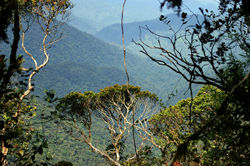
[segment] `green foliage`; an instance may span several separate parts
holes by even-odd
[[[192,93],[192,85],[197,84],[212,85],[218,88],[220,92],[214,94],[213,88],[209,87],[208,95],[212,95],[211,98],[204,93],[200,99],[200,91],[192,101],[185,100],[178,102],[176,106],[172,106],[163,111],[154,118],[151,122],[153,126],[152,131],[159,137],[158,146],[162,153],[163,157],[167,156],[167,160],[173,162],[177,161],[201,163],[205,165],[233,163],[237,165],[245,164],[249,157],[249,145],[246,140],[249,133],[249,119],[244,117],[249,117],[249,46],[249,20],[243,8],[238,5],[239,1],[221,1],[219,8],[220,15],[215,14],[213,11],[204,10],[200,10],[204,19],[200,20],[196,14],[197,23],[192,26],[186,26],[188,20],[185,13],[181,15],[182,26],[176,30],[172,28],[173,34],[164,36],[159,33],[150,31],[150,28],[144,28],[157,37],[158,46],[151,46],[143,41],[135,44],[141,47],[141,52],[158,64],[165,66],[179,74],[189,83],[189,88]],[[161,56],[157,56],[146,49],[152,49],[160,51]],[[171,28],[167,19],[163,17],[159,18],[165,22],[167,26]],[[230,149],[237,149],[235,154]],[[182,40],[184,44],[180,47],[179,45]],[[164,6],[165,2],[171,1],[165,1],[161,4]],[[181,29],[185,26],[185,32]],[[163,44],[166,41],[171,44]],[[239,142],[244,141],[244,145]],[[168,45],[166,48],[162,45]]]
[[[139,130],[141,124],[143,124],[146,118],[150,116],[156,108],[158,103],[158,97],[148,91],[140,91],[141,87],[130,85],[117,85],[107,87],[103,89],[98,93],[90,92],[72,92],[62,98],[57,106],[57,110],[59,111],[62,126],[64,126],[64,130],[71,135],[74,139],[86,143],[95,152],[100,154],[110,162],[114,164],[122,160],[126,160],[128,156],[123,155],[125,147],[125,142],[128,138],[133,125],[132,120],[134,116],[135,119],[138,130]],[[93,143],[92,139],[95,139],[96,135],[93,135],[92,120],[96,118],[105,128],[110,136],[105,144],[106,148],[101,148]]]
[[[22,80],[18,83],[13,82],[9,84],[6,89],[1,89],[1,98],[0,102],[1,118],[1,129],[2,133],[1,138],[1,143],[2,147],[1,149],[2,151],[4,147],[8,148],[8,153],[7,160],[10,165],[14,163],[22,165],[34,164],[38,164],[38,163],[42,164],[42,162],[37,162],[36,158],[37,154],[43,154],[43,148],[47,148],[47,142],[43,135],[36,131],[32,126],[30,122],[36,115],[35,113],[37,108],[35,103],[29,97],[29,100],[20,101],[19,97],[23,94],[23,89],[27,86]],[[3,65],[2,71],[7,70],[5,65]],[[19,72],[23,74],[20,75],[22,79],[26,73]],[[1,158],[5,157],[2,152],[1,152]],[[1,82],[1,87],[3,87],[3,82]],[[17,77],[15,76],[19,74],[14,74],[13,77]],[[12,85],[16,88],[11,88]],[[3,74],[7,74],[4,71]]]
[[[137,156],[138,154],[138,161],[135,155],[133,154],[134,155],[132,159],[128,161],[121,163],[122,166],[141,166],[139,165],[148,166],[160,166],[164,164],[165,164],[164,159],[160,159],[162,158],[158,156],[155,156],[155,153],[153,153],[152,147],[151,147],[147,145],[146,146],[142,148],[142,149],[138,151]]]
[[[119,56],[123,54],[123,48],[108,44],[98,39],[93,36],[78,30],[65,24],[64,26],[58,28],[58,32],[65,30],[68,34],[68,35],[50,48],[47,52],[51,55],[48,65],[44,68],[40,70],[38,75],[34,77],[35,90],[34,95],[43,95],[43,91],[46,89],[54,89],[58,97],[63,97],[71,91],[92,91],[97,93],[101,89],[116,84],[124,84],[127,82],[123,64],[123,56]],[[178,75],[161,67],[154,64],[143,57],[128,50],[127,55],[127,66],[130,78],[130,84],[141,86],[143,90],[149,90],[149,91],[157,94],[165,102],[175,86],[179,79]],[[37,25],[33,24],[27,32],[25,37],[26,39],[27,48],[37,59],[38,64],[43,62],[42,56],[35,56],[41,54],[40,49],[40,42],[42,37],[42,33]],[[179,95],[169,102],[174,105],[179,99],[188,97],[188,94],[184,95],[181,93],[186,91],[188,84],[182,80],[177,87]],[[18,54],[22,54],[26,64],[22,67],[32,66],[30,59],[21,49],[21,45],[19,45]],[[3,53],[9,54],[9,45],[0,44],[0,47]],[[12,39],[12,35],[8,33],[9,38]],[[132,33],[138,33],[137,30]],[[193,92],[196,93],[199,88]]]
[[[55,166],[72,166],[74,165],[70,162],[65,161],[62,161],[58,162],[59,163],[52,165]]]
[[[123,63],[121,55],[123,50],[118,47],[114,47],[99,40],[90,35],[81,32],[71,27],[65,25],[66,31],[70,32],[66,38],[61,40],[49,50],[50,56],[49,64],[38,73],[34,81],[34,94],[41,96],[43,91],[46,89],[54,89],[59,97],[67,94],[71,91],[92,91],[96,93],[105,87],[116,84],[126,84],[126,79],[125,74],[123,71]],[[168,72],[167,74],[171,79],[161,77],[159,76],[167,73],[161,68],[156,69],[158,70],[150,70],[156,65],[150,64],[143,58],[137,57],[133,53],[128,53],[128,68],[130,75],[131,84],[143,86],[142,90],[146,89],[155,93],[161,92],[162,95],[166,95],[165,92],[170,91],[175,84],[174,83],[178,78]],[[76,142],[74,139],[65,138],[65,132],[63,131],[56,137],[66,141],[55,145],[49,143],[49,150],[54,155],[54,160],[50,160],[53,164],[56,161],[64,160],[68,154],[70,161],[76,165],[88,165],[103,162],[99,155],[93,155],[90,149],[86,146]],[[38,47],[40,39],[42,37],[38,27],[34,24],[27,32],[26,37],[27,48],[29,48],[34,56],[41,54]],[[103,124],[99,124],[98,120],[93,120],[92,118],[93,123],[98,124],[97,127],[92,127],[93,133],[101,133],[102,137],[97,134],[95,135],[96,143],[100,142],[101,147],[107,145],[109,133],[105,133],[106,129],[103,129]],[[45,126],[34,127],[37,131],[41,132],[45,131],[46,140],[56,140],[53,131],[57,129],[56,127],[51,127],[54,123],[43,124]],[[24,54],[23,58],[25,59],[24,67],[29,66],[31,63],[28,57],[19,49],[19,54]],[[36,121],[40,122],[41,114],[45,112],[36,111],[37,116]],[[4,43],[0,45],[2,51],[8,53],[9,47],[4,47]],[[127,148],[132,153],[132,141],[128,140]],[[37,63],[44,61],[41,58],[37,56]],[[172,86],[166,86],[165,82],[166,80]],[[36,160],[39,160],[43,157],[36,157]],[[167,89],[161,90],[161,86]],[[185,85],[181,84],[186,91]],[[50,97],[45,99],[51,101]],[[146,91],[142,93],[148,95]],[[42,102],[44,105],[49,104]],[[41,103],[41,100],[36,102]],[[83,156],[85,157],[79,157],[78,155]],[[44,153],[48,151],[45,149]],[[77,41],[83,41],[82,43]],[[41,145],[35,145],[38,147]],[[11,35],[9,34],[11,40]],[[35,35],[37,39],[34,38]]]
[[[121,86],[117,84],[116,85],[107,87],[100,91],[100,95],[99,97],[103,100],[105,100],[107,98],[111,98],[113,96],[124,96],[125,100],[129,100],[130,95],[135,95],[135,98],[138,99],[148,98],[153,101],[158,101],[158,98],[156,94],[153,94],[148,91],[141,91],[141,87],[130,85],[123,85]]]
[[[179,101],[176,105],[170,106],[166,109],[162,111],[158,114],[151,117],[150,122],[151,126],[150,130],[154,132],[158,137],[157,143],[161,146],[164,151],[162,151],[162,156],[168,163],[172,160],[177,150],[178,145],[185,143],[187,138],[191,135],[195,133],[206,124],[207,120],[212,118],[216,113],[213,109],[217,109],[220,105],[219,102],[213,102],[216,101],[222,100],[223,93],[218,89],[211,86],[202,87],[193,100],[189,99]],[[184,155],[188,150],[187,159],[193,161],[194,157],[201,154],[201,148],[199,148],[199,153],[195,153],[193,154],[192,150],[197,148],[196,143],[200,145],[200,142],[191,143],[189,146],[194,148],[184,150],[183,153]],[[192,111],[191,117],[189,116],[190,110],[192,104],[191,112]]]
[[[58,14],[66,14],[67,9],[71,8],[70,1],[65,0],[63,1],[46,1],[29,0],[25,1],[1,1],[0,6],[0,19],[5,25],[1,25],[1,30],[0,43],[3,40],[8,43],[5,33],[8,27],[13,25],[13,42],[8,53],[3,52],[10,56],[5,59],[6,55],[1,55],[0,60],[0,112],[1,116],[0,120],[1,136],[1,146],[0,161],[3,166],[8,164],[27,165],[47,165],[46,162],[50,160],[47,156],[46,161],[36,159],[38,154],[43,155],[44,148],[48,148],[48,143],[43,134],[42,134],[31,126],[31,122],[35,115],[36,105],[32,100],[32,96],[27,96],[32,89],[31,77],[38,71],[34,71],[31,75],[30,71],[33,69],[26,69],[22,67],[24,61],[22,55],[17,56],[18,42],[20,38],[20,31],[23,27],[21,22],[33,19],[32,23],[37,19],[42,19],[46,20],[48,24],[52,22]],[[50,103],[54,97],[51,93],[47,93],[48,97],[46,98]],[[45,34],[52,33],[47,26]],[[24,77],[30,77],[29,81]],[[22,18],[22,17],[29,18],[26,20]],[[43,26],[39,23],[43,30]],[[29,29],[27,28],[23,33]],[[33,58],[31,54],[29,55]],[[35,62],[37,66],[36,60]]]
[[[113,101],[117,102],[117,105],[125,105],[131,101],[131,95],[135,97],[135,99],[140,100],[146,99],[147,98],[153,102],[157,102],[158,101],[158,97],[154,94],[153,94],[148,91],[142,91],[140,90],[141,88],[137,86],[129,85],[121,85],[115,84],[117,85],[107,87],[103,89],[98,93],[96,93],[89,91],[83,93],[79,92],[72,92],[68,94],[63,98],[61,99],[59,104],[57,105],[57,109],[60,111],[73,117],[77,116],[77,118],[81,118],[82,119],[84,124],[87,129],[90,129],[91,125],[91,121],[92,111],[90,110],[100,109],[98,104],[96,103],[101,102],[99,104],[108,111],[110,106],[111,109],[113,105],[115,104],[111,102]]]
[[[126,82],[124,73],[120,71],[123,67],[119,48],[106,44],[90,35],[79,32],[65,25],[71,36],[63,41],[61,45],[53,46],[51,52],[57,52],[56,56],[51,58],[53,64],[47,69],[48,75],[41,72],[41,77],[35,79],[43,84],[37,87],[44,90],[45,85],[54,88],[62,95],[68,93],[68,90],[81,90],[86,92],[72,92],[62,98],[56,108],[60,112],[52,111],[52,107],[37,112],[41,113],[35,120],[50,120],[56,117],[55,124],[60,124],[63,129],[75,139],[65,138],[66,142],[53,145],[47,141],[54,137],[52,122],[37,129],[31,127],[29,122],[34,122],[34,114],[36,106],[26,101],[19,101],[19,97],[23,94],[26,85],[25,80],[20,81],[21,86],[17,89],[10,84],[1,86],[1,111],[2,116],[1,123],[1,129],[5,129],[6,133],[1,139],[3,145],[10,149],[10,160],[21,165],[32,164],[46,164],[52,159],[52,155],[45,150],[49,147],[56,153],[55,160],[64,160],[67,156],[72,162],[60,162],[54,165],[72,165],[73,162],[77,165],[87,165],[104,162],[99,155],[115,159],[114,151],[119,148],[120,161],[124,161],[130,157],[122,150],[131,148],[132,142],[128,145],[123,144],[129,137],[124,137],[123,129],[131,128],[133,112],[139,113],[136,118],[140,116],[143,109],[142,105],[136,107],[136,103],[152,101],[151,105],[158,104],[158,98],[155,94],[148,91],[141,91],[141,87],[129,85],[117,85],[117,81],[121,84]],[[136,128],[150,122],[150,130],[158,137],[154,140],[160,147],[162,156],[154,156],[150,147],[146,146],[138,152],[139,160],[132,160],[124,162],[125,165],[159,165],[171,163],[171,159],[185,162],[191,165],[198,164],[206,165],[227,164],[243,165],[249,161],[249,103],[249,78],[236,87],[239,81],[243,79],[249,71],[249,46],[246,40],[249,35],[249,31],[228,26],[223,20],[215,19],[215,14],[204,14],[205,21],[186,30],[187,37],[194,36],[190,43],[186,37],[187,48],[182,47],[182,43],[176,42],[173,49],[177,54],[170,54],[166,49],[160,48],[161,53],[167,53],[172,57],[177,56],[177,59],[170,59],[167,63],[155,59],[148,55],[152,59],[171,68],[181,65],[175,71],[192,83],[215,85],[221,89],[210,86],[202,87],[194,99],[181,100],[176,105],[168,107],[152,117],[149,121],[145,118],[140,118],[135,121]],[[177,79],[176,74],[165,72],[160,68],[152,70],[155,65],[147,63],[147,59],[136,57],[128,53],[129,68],[133,76],[131,83],[143,85],[143,89],[148,89],[166,96],[166,90],[172,90]],[[34,11],[37,15],[42,14],[39,10],[39,3],[44,4],[51,3],[47,1],[22,1],[22,5],[28,5],[27,13]],[[27,34],[31,51],[35,54],[39,54],[36,48],[37,40],[33,38],[34,34],[39,37],[40,33],[36,27],[30,30],[31,34]],[[53,91],[45,91],[47,96],[43,99],[51,105],[58,101]],[[240,54],[236,57],[231,45],[223,40],[239,41]],[[102,154],[93,156],[91,150],[94,143],[106,151],[106,156]],[[0,55],[0,72],[6,74],[8,71],[5,56]],[[237,16],[229,17],[233,23],[238,23],[244,27],[248,26],[247,22],[240,20]],[[174,48],[181,47],[184,51],[189,50],[191,54],[178,57],[180,52]],[[75,140],[85,142],[91,140],[90,148],[77,143],[71,144]],[[186,23],[187,15],[183,13],[181,22],[183,27]],[[50,12],[54,12],[57,1],[53,1]],[[59,132],[58,137],[62,142],[65,132]],[[61,3],[63,13],[65,8],[70,7],[63,2]],[[207,65],[211,66],[213,72],[207,74]],[[217,38],[220,28],[226,30]],[[126,122],[124,116],[127,111],[130,116]],[[167,75],[172,78],[168,80],[162,78],[162,75]],[[206,49],[198,49],[199,41]],[[161,21],[168,24],[166,17],[161,17]],[[20,110],[22,116],[17,117],[13,116]],[[181,91],[188,86],[181,83]],[[151,38],[145,35],[145,39],[150,42]],[[46,129],[51,131],[40,134]],[[16,62],[23,57],[15,58]],[[79,44],[73,40],[84,42]],[[231,93],[232,88],[238,89]],[[216,48],[210,51],[206,48]],[[188,72],[182,74],[182,69]],[[104,87],[99,93],[94,93]],[[172,4],[171,8],[179,5]],[[42,159],[46,154],[46,161]],[[43,60],[38,57],[38,62]],[[1,46],[3,51],[7,49]],[[207,51],[211,57],[207,57]],[[21,69],[17,73],[22,74]],[[199,53],[203,51],[204,56]],[[17,69],[21,68],[20,63]],[[138,134],[142,134],[138,129]],[[232,9],[227,11],[231,13]]]
[[[180,101],[175,105],[170,107],[151,117],[150,122],[151,126],[150,130],[158,137],[157,142],[164,150],[162,153],[162,157],[168,162],[172,161],[177,152],[182,156],[177,156],[177,160],[184,163],[195,164],[210,165],[215,163],[220,164],[236,163],[241,164],[247,162],[249,154],[247,151],[249,145],[245,139],[248,134],[248,130],[241,131],[238,127],[243,124],[245,125],[249,123],[247,119],[234,119],[235,113],[241,109],[239,105],[238,107],[233,100],[227,107],[228,113],[219,119],[213,119],[217,115],[216,110],[220,108],[223,100],[227,95],[226,93],[212,86],[205,86],[200,89],[197,95],[193,100],[189,99]],[[242,144],[238,144],[237,142],[241,134],[246,136],[241,137],[241,141],[245,142]],[[207,124],[210,123],[209,128],[204,128]],[[191,110],[191,118],[189,115]],[[248,114],[244,115],[248,117]]]

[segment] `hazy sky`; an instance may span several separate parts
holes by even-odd
[[[129,4],[158,4],[158,0],[130,0],[126,0],[126,3]],[[219,4],[219,0],[196,0],[196,1],[205,5],[210,4],[217,5]],[[98,0],[101,1],[111,3],[119,3],[121,4],[125,1],[123,0]],[[184,3],[188,1],[191,1],[189,0],[184,0]],[[164,0],[159,0],[161,2]]]
[[[95,26],[98,31],[105,27],[115,23],[120,23],[122,7],[124,0],[71,0],[75,5],[72,12],[75,17],[76,23],[80,26],[77,28],[82,27],[81,21],[86,23],[88,25]],[[126,3],[124,15],[124,23],[139,21],[150,20],[155,19],[160,17],[160,15],[164,15],[169,14],[174,12],[173,9],[168,9],[165,7],[160,11],[160,5],[159,1],[161,2],[164,0],[126,0]],[[219,0],[183,0],[184,4],[182,8],[183,12],[191,13],[200,14],[199,8],[211,10],[215,12],[217,11]]]
[[[219,4],[219,0],[196,0],[196,1],[205,5],[210,4],[218,5]],[[130,4],[135,3],[141,2],[148,3],[149,3],[153,2],[158,1],[158,0],[127,0],[127,3],[132,3]],[[102,1],[112,2],[112,0],[104,0]],[[116,0],[118,3],[118,1],[123,2],[125,1],[123,0]],[[190,1],[188,0],[184,0],[184,2]],[[161,2],[164,0],[159,0]]]
[[[219,0],[195,0],[196,1],[199,3],[203,4],[204,5],[212,4],[218,6],[219,2]],[[192,0],[184,0],[184,3],[188,3],[189,2],[194,0]]]
[[[211,4],[209,3],[216,5],[220,4],[219,3],[219,0],[196,0],[199,1],[201,3],[207,4]]]

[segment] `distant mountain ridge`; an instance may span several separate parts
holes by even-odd
[[[90,0],[92,1],[86,0],[71,0],[75,6],[72,10],[72,20],[83,20],[83,22],[70,22],[70,26],[71,25],[81,30],[91,34],[95,34],[95,32],[99,31],[107,26],[111,25],[115,23],[121,23],[121,16],[123,1],[121,0]],[[139,0],[134,0],[132,1],[127,1],[125,10],[124,15],[124,22],[129,22],[140,21],[149,19],[153,19],[159,16],[159,2],[156,0],[152,0],[148,1],[151,5],[144,3],[138,3],[143,1]],[[92,31],[86,24],[92,26],[97,31]],[[133,4],[137,2],[138,6]]]
[[[121,0],[72,0],[72,1],[75,6],[72,10],[72,20],[69,24],[77,28],[82,31],[84,31],[90,34],[94,34],[99,31],[108,26],[121,22],[121,15],[123,3],[125,1]],[[160,8],[160,4],[158,0],[131,0],[126,2],[124,13],[124,23],[128,23],[149,20],[159,18],[160,15],[165,14],[175,13],[172,9],[167,9],[165,6],[161,12]],[[190,14],[192,10],[192,12],[196,14],[200,13],[199,8],[205,9],[207,8],[216,11],[217,9],[214,2],[209,3],[207,2],[205,3],[200,1],[194,0],[184,0],[183,2],[182,11],[186,12]]]
[[[164,32],[169,31],[170,28],[164,22],[159,20],[159,18],[156,19],[137,22],[127,23],[124,24],[124,37],[126,46],[131,44],[131,39],[133,39],[136,41],[138,41],[140,37],[140,31],[139,27],[145,27],[147,26],[151,31],[156,32],[160,32],[158,31]],[[96,37],[108,43],[116,43],[122,45],[122,41],[121,38],[122,34],[121,29],[121,25],[119,24],[114,24],[107,27],[96,33]],[[165,16],[168,18],[166,19],[170,21],[169,26],[170,24],[173,29],[179,29],[182,23],[181,18],[181,17],[175,14],[169,14]],[[186,26],[189,25],[195,25],[197,22],[196,18],[189,15],[188,15],[186,20],[188,20],[188,22]],[[147,33],[148,35],[149,33],[150,32],[143,30],[145,31],[141,31],[141,39],[144,40]],[[202,20],[202,16],[198,15],[199,19]]]

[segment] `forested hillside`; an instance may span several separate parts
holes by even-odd
[[[250,145],[249,141],[250,129],[250,85],[250,30],[249,3],[245,0],[229,0],[217,2],[218,10],[213,12],[214,8],[193,10],[186,5],[186,0],[169,0],[157,1],[157,10],[175,10],[175,14],[162,14],[159,18],[145,21],[145,17],[149,18],[160,13],[154,12],[152,0],[136,0],[127,4],[125,12],[129,12],[125,18],[129,23],[124,24],[125,46],[121,44],[121,25],[116,23],[121,9],[116,8],[124,1],[110,0],[94,0],[90,2],[85,0],[32,0],[18,1],[11,0],[0,3],[0,139],[0,166],[11,165],[40,166],[107,165],[125,166],[188,165],[250,165]],[[71,11],[76,20],[68,25]],[[200,4],[190,0],[195,8]],[[139,26],[144,26],[142,33],[140,34]],[[137,20],[144,20],[140,22],[133,22]]]
[[[40,96],[40,98],[35,100],[39,103],[45,94],[43,90],[55,90],[57,97],[62,97],[72,91],[79,91],[84,92],[89,91],[98,92],[105,87],[117,84],[127,84],[127,78],[124,70],[123,51],[121,46],[116,46],[106,43],[99,39],[91,35],[65,24],[57,30],[60,32],[65,32],[66,36],[48,50],[49,56],[49,64],[38,72],[33,81],[35,90],[32,94]],[[170,72],[163,67],[157,65],[150,61],[145,57],[128,50],[126,56],[126,61],[131,84],[141,86],[143,90],[148,90],[159,95],[165,101],[167,101],[171,93],[176,94],[178,88],[178,96],[168,101],[167,104],[175,104],[179,99],[184,98],[183,93],[188,89],[188,84],[182,80],[174,90],[176,84],[180,78],[172,72]],[[93,155],[88,146],[80,142],[75,142],[69,135],[65,135],[65,132],[52,123],[45,124],[45,126],[34,126],[38,130],[44,130],[45,136],[52,142],[49,142],[49,152],[53,153],[54,159],[53,164],[57,161],[64,160],[70,161],[76,165],[95,165],[95,163],[105,161],[98,155]],[[43,54],[40,50],[40,44],[42,37],[42,33],[39,29],[38,25],[34,24],[30,28],[25,37],[25,42],[27,50],[32,53],[39,63],[43,63]],[[110,140],[104,136],[99,136],[105,131],[97,121],[92,122],[98,124],[93,126],[96,139],[101,139]],[[33,63],[30,58],[22,49],[20,44],[17,54],[24,55],[25,62],[22,66],[27,67]],[[11,43],[9,44],[2,43],[0,46],[3,54],[10,54]],[[132,148],[132,142],[130,139],[126,146]],[[9,36],[10,42],[13,38],[9,29]],[[108,142],[102,142],[99,146],[105,146]],[[41,121],[40,116],[34,121]],[[42,110],[42,107],[38,105],[39,110]],[[37,115],[42,114],[38,110]],[[59,133],[56,136],[54,130]],[[53,144],[58,141],[59,144]],[[189,96],[188,92],[185,97]]]
[[[34,119],[34,122],[43,122],[41,114],[41,110],[48,109],[43,107],[46,103],[41,102],[44,90],[55,90],[57,97],[62,97],[72,91],[79,91],[84,92],[89,91],[98,92],[105,87],[117,84],[126,84],[127,80],[124,69],[123,50],[121,46],[115,46],[104,42],[91,35],[66,24],[58,28],[58,33],[65,32],[66,36],[48,50],[49,56],[49,61],[48,65],[40,70],[34,78],[33,81],[35,91],[31,93],[40,96],[37,100],[37,113],[38,117]],[[173,89],[179,79],[176,74],[167,70],[160,66],[156,65],[143,56],[129,50],[126,52],[126,59],[128,71],[130,79],[130,84],[141,86],[143,90],[148,90],[157,94],[166,101],[171,93],[177,94]],[[56,125],[53,125],[53,121],[42,125],[37,125],[33,126],[38,131],[43,131],[45,137],[50,140],[49,145],[49,152],[53,153],[54,159],[52,163],[62,160],[70,161],[76,165],[95,165],[95,163],[105,161],[98,155],[92,155],[92,151],[84,144],[80,142],[76,142],[59,127]],[[25,42],[26,48],[36,59],[38,64],[44,61],[44,56],[41,50],[42,32],[37,24],[33,24],[29,29],[25,35]],[[102,123],[98,124],[96,120],[92,120],[95,124],[93,127],[97,143],[101,139],[110,141],[110,139],[102,134],[105,130],[101,127]],[[22,55],[25,62],[22,67],[26,67],[34,66],[30,57],[25,53],[21,47],[21,43],[19,43],[17,54]],[[166,104],[173,104],[181,98],[183,93],[189,87],[181,81],[177,89],[179,96],[171,100]],[[2,54],[10,55],[10,49],[12,44],[1,43],[0,48]],[[132,149],[132,140],[126,142],[128,152],[133,153],[129,149]],[[13,38],[10,28],[7,35],[12,42]],[[105,147],[108,142],[102,142],[98,145]],[[56,136],[54,132],[58,133]]]
[[[122,47],[109,44],[104,42],[89,34],[80,31],[66,24],[58,30],[61,31],[65,31],[67,35],[62,39],[48,51],[49,55],[49,63],[47,68],[42,69],[39,72],[39,76],[34,77],[36,89],[35,93],[41,94],[46,89],[52,89],[56,90],[56,94],[61,97],[72,91],[93,91],[97,92],[101,89],[116,84],[126,84],[126,77],[124,69],[123,55],[123,51]],[[179,77],[171,71],[163,70],[164,68],[151,62],[145,57],[131,51],[128,51],[126,57],[126,61],[131,84],[140,86],[144,89],[159,94],[160,97],[164,99],[171,93]],[[33,25],[26,34],[26,39],[27,49],[37,57],[37,62],[40,63],[43,61],[43,56],[38,56],[43,53],[39,50],[39,39],[41,39],[42,33],[36,30],[38,29],[37,25]],[[187,89],[188,85],[183,83],[178,86],[179,95],[177,99],[170,102],[173,104],[181,98],[183,98],[183,92]],[[20,46],[17,53],[23,55],[26,62],[26,68],[32,60],[24,52]],[[2,53],[9,53],[7,48],[12,45],[2,44],[0,47],[3,50]],[[163,87],[166,91],[160,91]]]

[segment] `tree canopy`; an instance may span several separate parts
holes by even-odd
[[[147,127],[142,124],[155,112],[159,109],[158,101],[158,97],[148,91],[141,91],[139,86],[125,85],[115,85],[102,89],[99,93],[87,92],[82,93],[78,92],[74,92],[70,93],[63,98],[61,100],[57,107],[60,113],[61,123],[66,132],[70,134],[75,140],[83,142],[89,145],[90,148],[95,152],[100,154],[110,162],[119,166],[121,161],[129,161],[136,157],[134,156],[130,158],[127,156],[123,156],[126,140],[128,139],[133,127],[135,128],[135,130],[141,134]],[[105,148],[99,147],[93,143],[92,137],[93,135],[91,131],[92,118],[96,118],[102,121],[103,126],[107,129],[110,134],[109,140],[112,143]],[[139,149],[143,148],[145,143],[143,138]],[[134,126],[133,118],[135,118],[136,125]]]
[[[141,52],[147,56],[153,61],[160,65],[165,66],[182,76],[185,80],[189,82],[189,89],[192,97],[188,105],[186,101],[179,102],[175,107],[170,107],[165,111],[154,117],[159,123],[152,122],[155,127],[155,131],[161,138],[167,140],[163,144],[170,145],[165,149],[172,154],[171,163],[178,161],[187,162],[192,162],[196,161],[203,164],[211,164],[215,162],[222,164],[234,163],[239,165],[247,163],[249,147],[247,143],[241,144],[240,142],[246,140],[249,133],[249,100],[249,78],[250,74],[249,67],[249,18],[242,4],[245,5],[243,1],[221,1],[219,6],[220,16],[211,11],[200,9],[203,19],[196,15],[191,15],[197,19],[196,25],[186,25],[190,18],[186,13],[182,13],[180,18],[183,22],[180,28],[176,30],[171,27],[171,20],[164,16],[159,17],[170,29],[173,33],[167,37],[152,31],[147,27],[144,28],[157,37],[158,45],[152,46],[142,40],[134,43],[141,47]],[[209,101],[199,99],[201,92],[193,99],[192,88],[193,84],[213,85],[221,92],[214,97]],[[149,53],[149,49],[159,50],[161,56],[156,56]],[[230,149],[237,149],[241,155],[232,154]],[[172,47],[164,48],[166,40]],[[201,98],[209,99],[205,92]],[[198,161],[192,154],[200,156]],[[177,4],[170,3],[170,7],[175,7]],[[182,49],[176,45],[182,42]],[[159,134],[157,128],[163,128]],[[172,152],[168,148],[174,145]],[[184,47],[190,52],[182,51]],[[171,131],[172,121],[175,125]],[[207,108],[206,103],[212,104]],[[164,156],[166,151],[161,150]],[[192,148],[194,148],[196,152],[192,152]],[[162,124],[163,119],[167,122]],[[163,5],[168,2],[164,0]],[[202,113],[196,111],[201,109]],[[202,149],[205,149],[205,155]]]
[[[46,164],[46,162],[35,160],[37,154],[43,154],[43,148],[47,148],[49,146],[45,138],[42,142],[39,138],[44,137],[40,134],[35,132],[35,130],[30,125],[30,119],[34,117],[36,108],[35,104],[33,103],[29,94],[33,89],[32,79],[35,74],[48,63],[49,57],[47,51],[55,42],[62,38],[62,34],[58,34],[56,29],[68,20],[68,11],[72,6],[69,0],[48,0],[44,1],[36,0],[26,0],[22,1],[12,0],[8,1],[4,0],[0,2],[0,17],[1,23],[0,34],[0,42],[1,42],[11,43],[10,55],[1,55],[0,58],[0,112],[1,116],[0,120],[1,124],[1,145],[0,162],[3,166],[9,163],[15,163],[20,165],[41,164]],[[39,24],[40,28],[43,32],[44,36],[40,48],[45,58],[43,63],[39,64],[34,56],[29,52],[30,48],[28,48],[25,42],[25,34],[33,24]],[[35,68],[31,67],[27,68],[21,67],[24,62],[23,55],[17,55],[17,50],[20,38],[23,51],[33,60]],[[9,42],[7,31],[10,31],[12,26],[13,36],[13,42]],[[36,137],[37,141],[31,141],[33,137]]]
[[[173,165],[178,166],[182,164],[193,165],[248,165],[250,160],[250,147],[249,143],[250,127],[250,96],[249,89],[250,43],[249,39],[250,23],[248,1],[244,0],[221,0],[219,6],[220,15],[206,9],[200,9],[201,15],[181,13],[182,0],[163,0],[160,7],[175,8],[180,15],[181,25],[178,29],[174,29],[166,16],[162,15],[159,19],[172,31],[165,36],[151,30],[147,27],[142,27],[156,37],[157,45],[151,45],[141,40],[133,43],[141,48],[141,52],[157,64],[164,66],[178,74],[190,84],[187,88],[190,92],[191,98],[181,100],[175,105],[167,107],[158,99],[157,95],[147,91],[142,91],[140,87],[131,85],[114,85],[101,89],[99,93],[88,91],[83,93],[79,92],[71,92],[58,101],[52,91],[45,91],[47,95],[45,99],[51,107],[45,111],[49,116],[45,117],[44,112],[39,115],[40,119],[52,120],[76,141],[84,143],[94,152],[102,156],[111,165]],[[14,162],[19,165],[48,165],[51,158],[49,155],[42,156],[44,152],[44,148],[48,148],[48,139],[31,126],[38,103],[32,101],[30,93],[34,89],[33,78],[41,68],[45,67],[49,61],[48,49],[65,35],[57,29],[68,20],[68,11],[72,6],[69,0],[37,0],[11,1],[3,0],[0,4],[0,20],[2,24],[0,30],[0,42],[8,43],[9,39],[6,32],[12,26],[13,36],[10,55],[0,55],[0,93],[1,165],[6,165]],[[39,48],[44,56],[41,64],[30,51],[29,45],[26,44],[25,35],[33,24],[37,24],[43,34]],[[24,68],[23,55],[17,55],[17,49],[19,41],[23,50],[34,63],[33,68]],[[136,136],[132,142],[136,150],[135,154],[127,148],[127,143],[132,134]],[[195,84],[204,85],[194,98],[193,94],[193,88]],[[97,138],[93,122],[100,124],[99,133],[103,134]],[[62,161],[55,165],[73,165],[69,162]],[[187,24],[192,18],[196,18],[196,24]],[[160,54],[155,56],[150,49],[157,50]],[[40,160],[38,154],[45,158],[47,160]],[[101,140],[104,144],[98,144]],[[52,107],[51,103],[57,105]]]

